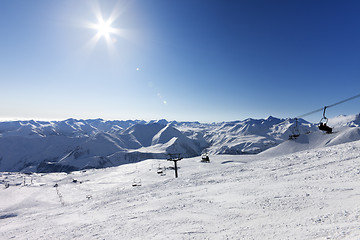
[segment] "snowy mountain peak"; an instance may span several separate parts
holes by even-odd
[[[130,134],[134,136],[142,145],[142,146],[147,147],[152,145],[152,140],[155,135],[164,127],[164,125],[157,123],[150,123],[145,125],[139,124],[137,124],[127,129],[122,133],[125,134]]]
[[[157,123],[157,124],[166,125],[169,123],[166,119],[161,119],[159,120],[152,120],[148,122],[148,124]]]
[[[178,138],[183,136],[183,134],[178,130],[169,124],[168,124],[157,133],[152,139],[152,145],[158,144],[160,143],[164,144],[171,140],[174,137]]]
[[[274,121],[278,122],[281,121],[282,121],[282,119],[276,118],[270,115],[271,116],[268,116],[265,120],[269,122]]]

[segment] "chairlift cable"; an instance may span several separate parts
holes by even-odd
[[[329,108],[343,103],[354,99],[360,97],[360,94],[357,95],[352,97],[351,97],[341,101],[328,106],[326,107]]]
[[[318,112],[323,111],[324,108],[320,108],[320,109],[315,110],[305,114],[301,115],[300,115],[294,118],[299,118],[297,119],[301,118],[311,115]]]
[[[307,116],[311,115],[315,113],[323,111],[323,117],[320,121],[320,122],[324,119],[328,120],[327,119],[325,115],[325,112],[327,108],[333,107],[337,105],[341,104],[354,99],[360,97],[360,93],[356,95],[351,97],[335,103],[315,110],[298,116],[294,118],[295,120],[295,125],[293,128],[293,135],[291,135],[290,134],[289,139],[293,139],[297,137],[299,135],[295,134],[296,129],[298,132],[298,120],[299,118],[303,118]],[[332,127],[325,131],[328,131],[328,133],[331,133],[332,129]],[[283,122],[289,121],[290,123],[290,119],[287,119]],[[280,123],[276,125],[280,125],[282,123]],[[323,130],[322,128],[321,130]]]
[[[345,99],[336,103],[332,104],[328,106],[323,107],[315,110],[308,113],[303,114],[296,117],[297,118],[303,118],[303,117],[311,115],[315,113],[320,112],[324,110],[324,108],[328,108],[333,107],[337,105],[341,104],[354,99],[360,97],[360,94],[359,94],[357,95],[356,95],[352,97]]]

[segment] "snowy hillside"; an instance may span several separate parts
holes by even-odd
[[[292,133],[295,123],[294,119],[290,119],[286,120],[282,119],[278,119],[270,116],[266,119],[248,119],[241,121],[225,123],[215,128],[211,131],[207,133],[204,137],[210,144],[208,151],[212,154],[253,154],[258,153],[275,146],[280,143],[287,140]],[[315,126],[303,120],[299,120],[299,129],[301,133],[305,133],[318,130]]]
[[[295,141],[299,144],[293,148],[287,148],[289,135],[295,134],[295,119],[279,119],[271,116],[266,119],[248,119],[240,121],[206,124],[195,122],[170,122],[164,120],[146,122],[138,120],[134,121],[105,121],[101,119],[85,120],[68,119],[64,121],[22,121],[0,122],[0,171],[45,172],[67,172],[84,169],[109,167],[156,158],[166,159],[170,153],[179,153],[184,157],[195,157],[203,153],[216,154],[256,154],[275,147],[282,149],[284,154],[296,150],[303,150],[313,146],[322,147],[360,139],[358,128],[360,122],[359,115],[352,116],[340,116],[329,121],[329,125],[333,124],[335,133],[328,136],[324,136],[322,142],[314,142],[313,138],[318,139],[317,136],[322,134],[315,125],[299,118],[297,131],[302,135]],[[312,144],[304,145],[303,142]]]
[[[183,159],[179,163],[179,178],[174,178],[171,162],[155,159],[109,168],[73,172],[69,174],[62,173],[36,174],[0,173],[0,239],[170,239],[359,239],[360,235],[359,223],[360,219],[360,141],[347,143],[284,155],[278,148],[278,155],[271,156],[265,155],[210,155],[211,163],[201,163],[199,157]],[[289,141],[289,146],[300,144],[294,141]],[[318,143],[324,135],[318,134]]]
[[[342,115],[335,118],[329,119],[328,124],[330,126],[334,129],[332,134],[326,134],[320,131],[316,131],[306,134],[302,134],[296,139],[291,141],[287,141],[283,142],[275,147],[261,153],[259,155],[272,155],[287,154],[300,151],[307,150],[329,146],[332,146],[344,143],[360,140],[360,115],[344,116]]]

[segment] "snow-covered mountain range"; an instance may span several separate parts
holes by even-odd
[[[203,153],[216,154],[255,154],[274,147],[283,148],[284,153],[290,150],[285,146],[289,136],[295,133],[295,119],[279,119],[271,116],[266,119],[248,119],[240,121],[206,124],[195,122],[170,122],[163,120],[146,122],[141,120],[115,121],[107,121],[100,119],[83,120],[69,119],[62,121],[20,121],[0,122],[0,171],[47,172],[68,171],[116,166],[148,159],[165,159],[172,153],[180,153],[182,157],[195,157]],[[335,132],[341,128],[340,132],[324,137],[324,142],[313,144],[319,146],[352,141],[360,139],[359,135],[360,115],[352,116],[340,116],[329,121],[329,125],[335,127]],[[302,135],[295,141],[302,142],[311,141],[313,134],[322,134],[314,124],[299,118],[297,131]]]

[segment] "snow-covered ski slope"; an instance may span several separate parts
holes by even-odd
[[[179,163],[179,178],[175,179],[173,170],[169,169],[172,163],[165,160],[150,160],[109,168],[74,172],[69,174],[57,173],[24,175],[20,173],[1,173],[0,179],[11,186],[5,189],[5,184],[0,184],[0,239],[360,239],[360,140],[326,147],[321,147],[288,154],[274,151],[270,154],[233,156],[227,155],[210,156],[211,163],[201,163],[199,157],[183,159]],[[294,146],[306,143],[288,141]],[[328,135],[318,135],[318,140]]]
[[[314,132],[310,134],[306,134],[300,135],[297,139],[290,141],[285,141],[274,147],[260,153],[259,155],[265,155],[269,156],[270,155],[275,156],[287,154],[305,150],[309,149],[313,149],[328,146],[332,146],[344,143],[349,142],[360,140],[360,127],[337,127],[335,132],[331,134],[327,134],[320,131]]]

